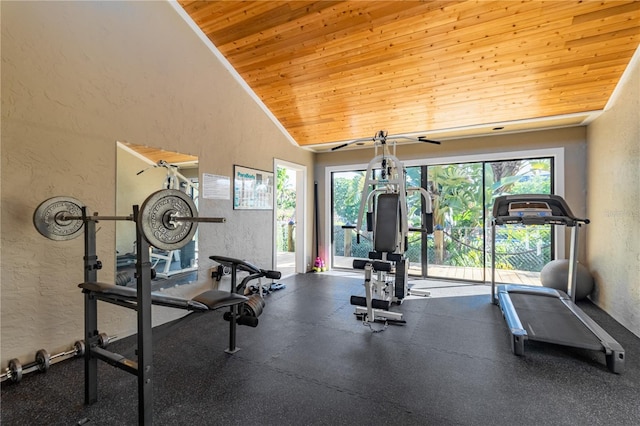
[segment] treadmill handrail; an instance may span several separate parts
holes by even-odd
[[[554,194],[520,194],[516,195],[506,195],[495,197],[492,214],[493,220],[497,225],[508,223],[537,224],[559,224],[569,226],[574,226],[578,224],[588,224],[589,220],[575,216],[566,202],[561,196]],[[548,205],[551,214],[538,216],[514,216],[509,213],[509,205],[518,203],[529,204],[534,204],[538,203]]]
[[[574,218],[563,216],[501,216],[499,217],[494,217],[493,222],[497,225],[512,224],[535,225],[543,225],[547,224],[556,225],[562,225],[570,227],[582,224],[589,224],[590,222],[588,219]]]

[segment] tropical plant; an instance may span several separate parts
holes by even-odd
[[[279,167],[277,170],[277,177],[276,182],[277,194],[276,198],[277,202],[277,221],[287,221],[295,217],[296,199],[296,193],[293,182],[291,180],[286,168]]]
[[[433,210],[434,220],[434,225],[442,229],[455,225],[460,226],[479,226],[482,222],[482,211],[478,209],[482,202],[481,193],[478,189],[482,187],[482,171],[478,164],[454,164],[429,167],[429,181],[430,191],[434,196]]]
[[[334,215],[334,223],[337,225],[354,224],[357,222],[360,203],[364,182],[364,172],[345,172],[343,173],[334,173],[333,179]]]

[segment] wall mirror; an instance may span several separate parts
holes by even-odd
[[[197,207],[198,195],[198,160],[196,156],[167,151],[161,149],[118,141],[117,145],[116,200],[116,214],[126,216],[132,214],[132,205],[141,205],[150,194],[161,189],[175,189],[183,191],[193,198]],[[152,282],[152,290],[155,291],[197,281],[198,258],[197,241],[198,235],[197,231],[193,240],[180,249],[167,251],[152,247],[150,255],[152,267],[156,270],[156,276]],[[135,287],[136,238],[134,223],[129,221],[117,221],[116,226],[116,284]]]

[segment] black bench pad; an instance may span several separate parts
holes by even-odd
[[[386,260],[388,261],[395,262],[399,262],[403,260],[403,255],[402,255],[398,253],[387,253]],[[371,259],[375,259],[380,260],[384,257],[382,252],[378,252],[372,251],[373,252],[369,252],[369,258]]]
[[[353,259],[353,269],[365,269],[366,264],[372,264],[373,271],[379,271],[390,272],[392,268],[391,263],[382,261],[375,261],[360,259]]]
[[[206,306],[211,310],[218,309],[235,305],[248,301],[248,298],[245,296],[220,290],[209,290],[194,297],[191,301],[195,303],[200,303]]]
[[[209,290],[197,296],[190,300],[154,292],[151,293],[151,300],[152,304],[174,308],[200,312],[204,311],[213,310],[238,304],[247,301],[247,297],[226,291],[216,290]],[[78,285],[85,292],[95,293],[110,298],[123,300],[133,302],[137,301],[137,290],[133,288],[98,282],[86,282]]]

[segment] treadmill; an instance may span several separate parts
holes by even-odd
[[[610,371],[619,374],[624,370],[625,352],[621,345],[575,304],[575,293],[577,274],[577,263],[578,235],[580,226],[588,224],[589,220],[575,217],[564,199],[557,195],[539,194],[501,196],[496,198],[493,208],[492,233],[492,256],[491,297],[492,303],[499,305],[510,330],[512,351],[516,355],[524,355],[524,342],[530,340],[604,352],[606,357],[606,364]],[[524,225],[562,225],[571,228],[571,240],[567,292],[545,287],[509,284],[495,285],[496,227],[509,224]]]

